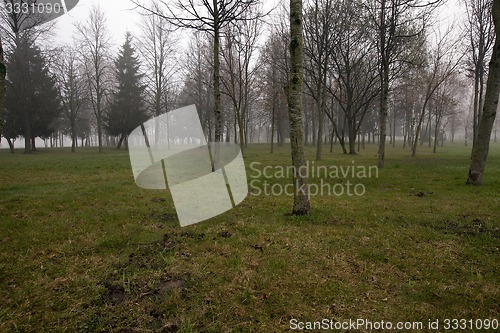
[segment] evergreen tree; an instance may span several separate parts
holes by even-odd
[[[105,127],[109,135],[119,136],[118,150],[125,139],[126,143],[127,135],[148,119],[144,101],[144,96],[145,86],[141,82],[143,75],[140,71],[139,59],[135,55],[135,50],[132,46],[132,35],[127,31],[126,38],[118,57],[115,61],[116,71],[117,89],[113,94],[110,109],[105,118]]]
[[[30,153],[36,149],[34,144],[36,137],[48,137],[55,132],[55,122],[61,112],[61,105],[55,79],[49,71],[47,64],[40,49],[30,44],[27,40],[22,40],[8,59],[9,72],[6,84],[5,109],[5,138],[14,139],[21,135],[25,137],[25,153]]]

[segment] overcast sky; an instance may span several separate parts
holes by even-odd
[[[71,42],[74,35],[74,22],[82,22],[86,20],[88,13],[94,3],[98,3],[106,15],[108,24],[106,24],[116,47],[123,43],[126,30],[136,33],[140,32],[137,26],[141,19],[141,17],[138,10],[134,10],[134,6],[130,0],[80,0],[77,6],[67,14],[57,19],[56,29],[54,38],[57,43],[62,43]],[[448,24],[454,18],[459,18],[462,11],[459,9],[458,0],[449,0],[442,9],[439,16],[441,21]],[[267,4],[270,2],[278,3],[278,0],[263,0]]]
[[[114,42],[117,46],[123,43],[126,30],[133,32],[138,31],[137,26],[141,18],[137,10],[133,10],[134,6],[129,0],[106,0],[102,1],[92,0],[80,0],[77,6],[66,15],[56,19],[55,36],[56,42],[61,43],[71,42],[75,34],[74,24],[77,22],[84,22],[87,18],[90,10],[95,2],[101,7],[107,18],[107,27]]]

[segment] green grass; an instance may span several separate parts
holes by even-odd
[[[64,149],[47,150],[33,155],[0,153],[0,332],[280,332],[288,330],[290,318],[313,322],[325,318],[337,320],[364,318],[374,321],[424,321],[449,318],[497,318],[500,311],[499,268],[500,224],[500,146],[493,144],[482,188],[465,186],[470,150],[459,145],[444,147],[436,154],[422,147],[416,158],[411,158],[409,150],[387,147],[387,168],[380,170],[378,178],[350,180],[366,185],[366,194],[361,197],[316,196],[312,198],[313,215],[303,217],[289,216],[293,198],[285,196],[250,196],[234,210],[194,226],[180,228],[169,191],[148,191],[135,187],[126,151],[106,150],[102,155],[93,150],[79,150],[75,155]],[[267,146],[254,144],[246,151],[245,164],[258,161],[264,166],[285,166],[290,163],[289,148],[279,148],[271,155]],[[325,153],[320,165],[375,165],[377,148],[369,146],[354,156]],[[313,161],[315,149],[307,146],[307,158]],[[286,184],[289,179],[274,179],[271,183]]]

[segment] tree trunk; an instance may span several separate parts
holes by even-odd
[[[355,146],[356,140],[356,135],[357,137],[356,130],[356,122],[354,118],[350,119],[348,119],[349,135],[349,154],[354,155],[356,154],[356,144]]]
[[[393,117],[392,134],[392,146],[395,147],[396,145],[396,128],[397,122],[396,113],[397,112],[393,111],[394,113]]]
[[[323,139],[324,117],[325,113],[324,106],[323,97],[320,97],[320,101],[318,104],[318,129],[317,142],[316,161],[320,161],[322,157]]]
[[[478,112],[479,106],[479,69],[477,65],[476,66],[474,73],[474,85],[473,106],[473,140],[475,140],[477,136],[477,130],[479,122]]]
[[[219,14],[218,9],[217,0],[213,0],[214,20],[214,43],[213,47],[214,65],[214,98],[215,134],[215,142],[221,142],[222,138],[222,126],[221,103],[220,80],[220,51],[219,53],[220,45],[220,30],[218,18]]]
[[[304,70],[303,67],[303,43],[302,0],[290,0],[290,79],[288,91],[290,132],[292,163],[295,170],[294,179],[294,202],[292,212],[295,215],[302,215],[309,214],[311,210],[309,196],[309,191],[307,179],[307,175],[300,171],[307,167],[304,152],[303,111],[303,104],[302,97]]]
[[[494,143],[497,143],[497,129],[498,125],[495,126],[494,135]]]
[[[75,153],[77,142],[78,137],[77,139],[76,128],[75,130],[76,126],[74,121],[72,121],[71,126],[71,135],[72,141],[71,152]]]
[[[3,50],[2,41],[0,37],[0,141],[3,134],[4,105],[5,93],[6,89],[5,85],[6,71],[6,67],[4,63],[4,54]]]
[[[333,153],[334,137],[334,131],[332,128],[330,135],[330,153]]]
[[[14,144],[10,138],[6,138],[7,141],[9,145],[9,147],[11,154],[14,154],[15,152]]]
[[[384,168],[385,160],[386,129],[387,125],[388,104],[389,90],[389,74],[390,68],[386,53],[387,49],[386,40],[385,21],[386,17],[385,12],[386,1],[384,0],[381,2],[380,25],[380,36],[379,36],[381,60],[381,99],[379,119],[380,125],[378,159],[378,168]]]
[[[440,121],[439,117],[436,113],[436,120],[435,125],[434,138],[433,153],[436,153],[438,140],[439,131]]]
[[[271,154],[274,153],[274,141],[275,123],[275,104],[276,104],[274,100],[273,101],[272,111],[271,128]]]
[[[122,134],[120,138],[116,149],[118,150],[120,149],[123,142],[125,136]]]
[[[384,63],[382,73],[383,77],[381,81],[382,81],[381,101],[380,110],[380,132],[379,139],[378,162],[378,168],[384,168],[385,162],[385,150],[387,130],[388,101],[389,93],[389,65]]]
[[[488,80],[483,111],[478,130],[477,140],[474,140],[472,152],[472,158],[467,181],[467,184],[476,185],[481,185],[489,150],[489,146],[493,127],[495,120],[498,106],[500,90],[500,1],[493,1],[492,13],[495,26],[496,38],[489,67]]]
[[[31,130],[30,126],[26,126],[25,124],[25,136],[24,134],[25,149],[24,154],[30,154],[34,151],[32,149],[31,134]]]

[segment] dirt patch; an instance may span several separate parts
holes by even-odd
[[[446,234],[455,234],[461,236],[474,236],[485,235],[489,234],[494,238],[500,238],[500,229],[497,227],[492,227],[488,226],[485,222],[480,219],[476,218],[469,222],[459,223],[459,222],[447,220],[440,224],[432,227],[434,229],[440,231]]]
[[[185,277],[165,276],[160,282],[154,283],[151,289],[151,294],[157,297],[161,297],[161,296],[169,294],[177,290],[181,290],[184,286],[186,281]]]
[[[152,214],[148,215],[148,218],[154,220],[156,220],[162,222],[178,222],[178,218],[176,214],[166,213],[164,214]]]
[[[122,285],[111,284],[105,283],[105,290],[102,296],[103,299],[105,303],[109,304],[116,305],[123,303],[127,297],[127,295],[125,290]]]
[[[232,236],[233,235],[229,232],[225,230],[223,231],[222,231],[218,233],[219,235],[220,236],[224,238],[228,238]]]

